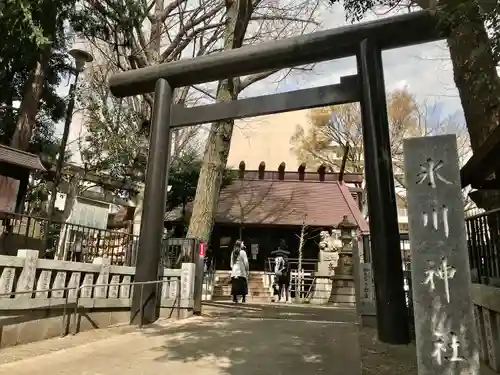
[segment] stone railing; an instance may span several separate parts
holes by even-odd
[[[60,305],[63,300],[76,298],[79,290],[80,303],[87,307],[130,307],[132,284],[134,280],[135,267],[119,266],[111,266],[108,258],[96,258],[92,264],[42,259],[38,259],[38,250],[18,250],[18,257],[6,256],[0,256],[0,310],[18,310],[48,307],[54,304]],[[179,307],[192,307],[192,294],[194,275],[194,264],[184,263],[181,269],[165,269],[163,275],[165,281],[161,287],[161,293],[162,307],[171,307],[178,299]],[[108,286],[84,287],[94,285],[109,284]],[[13,292],[24,294],[8,295]],[[181,281],[182,276],[188,279]],[[50,289],[60,289],[54,291]],[[60,290],[65,288],[69,290]]]
[[[0,256],[0,326],[2,330],[0,345],[2,347],[43,339],[61,334],[61,321],[69,321],[69,316],[74,314],[71,320],[77,322],[78,327],[66,328],[66,333],[80,331],[129,321],[135,271],[135,267],[119,266],[110,265],[109,258],[96,258],[94,264],[44,259],[38,259],[38,250],[18,250],[18,256]],[[194,281],[195,263],[183,263],[181,269],[163,269],[163,279],[159,280],[160,296],[160,315],[170,317],[186,317],[193,306]],[[21,334],[25,335],[28,330],[22,326],[32,323],[30,338],[20,337]],[[9,327],[16,332],[11,337],[4,332]],[[50,334],[46,333],[49,329],[43,325],[54,325]]]

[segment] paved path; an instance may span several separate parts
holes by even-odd
[[[181,374],[204,375],[324,375],[360,375],[360,367],[358,327],[353,322],[354,315],[348,311],[325,309],[311,315],[307,308],[283,306],[278,309],[268,306],[261,307],[251,306],[236,309],[211,306],[205,309],[206,316],[176,322],[164,321],[141,331],[136,330],[119,334],[111,332],[109,337],[88,343],[73,346],[71,340],[78,340],[78,336],[46,341],[44,345],[66,339],[68,349],[44,352],[29,353],[30,344],[20,348],[4,349],[0,355],[0,364],[4,355],[18,360],[0,365],[0,374],[17,375],[133,375]],[[14,356],[15,350],[29,351],[23,356]]]

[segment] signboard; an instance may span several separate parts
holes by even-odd
[[[371,263],[361,263],[361,300],[366,301],[372,302],[375,298],[374,293],[374,286],[373,281]]]
[[[0,211],[14,213],[16,204],[19,186],[19,180],[14,179],[6,176],[0,176]]]
[[[109,210],[109,204],[88,199],[83,199],[79,196],[75,201],[72,208],[68,223],[100,229],[106,229],[107,227]]]
[[[371,263],[360,263],[360,270],[359,274],[360,280],[360,311],[361,315],[367,316],[371,316],[376,315],[375,298],[376,300],[375,291],[373,276],[372,267]]]
[[[251,244],[251,249],[252,259],[255,260],[257,259],[258,251],[259,253],[259,245],[257,244]]]
[[[205,256],[206,244],[203,242],[202,241],[199,245],[199,253],[200,257],[204,257]]]

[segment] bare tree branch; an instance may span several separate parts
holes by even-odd
[[[347,159],[346,170],[353,172],[362,173],[364,169],[363,137],[360,108],[358,104],[348,104],[337,106],[326,107],[310,110],[309,117],[311,127],[307,132],[299,126],[291,139],[292,149],[300,162],[305,162],[308,167],[316,167],[322,164],[330,170],[335,172],[339,170],[342,159],[341,151],[348,142],[351,146]],[[391,150],[395,182],[395,186],[400,192],[399,197],[402,201],[406,201],[405,194],[406,187],[404,177],[403,142],[405,138],[416,136],[424,136],[448,133],[455,133],[459,142],[460,154],[467,155],[470,150],[464,123],[457,123],[453,117],[444,118],[437,116],[435,106],[431,106],[425,102],[419,103],[413,95],[405,90],[396,90],[388,95],[387,101],[388,105],[389,130],[391,141]]]
[[[272,75],[280,71],[278,70],[275,70],[271,71],[259,73],[249,76],[241,81],[241,83],[239,89],[240,93],[242,91],[249,86]]]

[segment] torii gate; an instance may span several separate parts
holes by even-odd
[[[156,92],[152,118],[143,213],[136,269],[136,281],[158,281],[158,268],[165,207],[166,191],[167,162],[170,151],[170,129],[226,119],[249,117],[315,107],[360,101],[362,109],[364,154],[371,239],[372,260],[376,295],[377,319],[379,339],[387,343],[404,344],[409,343],[408,319],[403,282],[402,264],[393,177],[386,98],[381,50],[440,40],[446,37],[437,27],[437,20],[430,12],[421,11],[269,42],[194,58],[182,60],[115,74],[109,79],[109,86],[114,96],[121,97]],[[174,88],[291,67],[299,65],[342,58],[348,56],[357,56],[358,75],[341,79],[340,84],[189,108],[171,105]],[[145,323],[155,321],[156,297],[156,284],[145,285],[142,295],[137,288],[133,296],[131,322],[135,322],[142,304]]]

